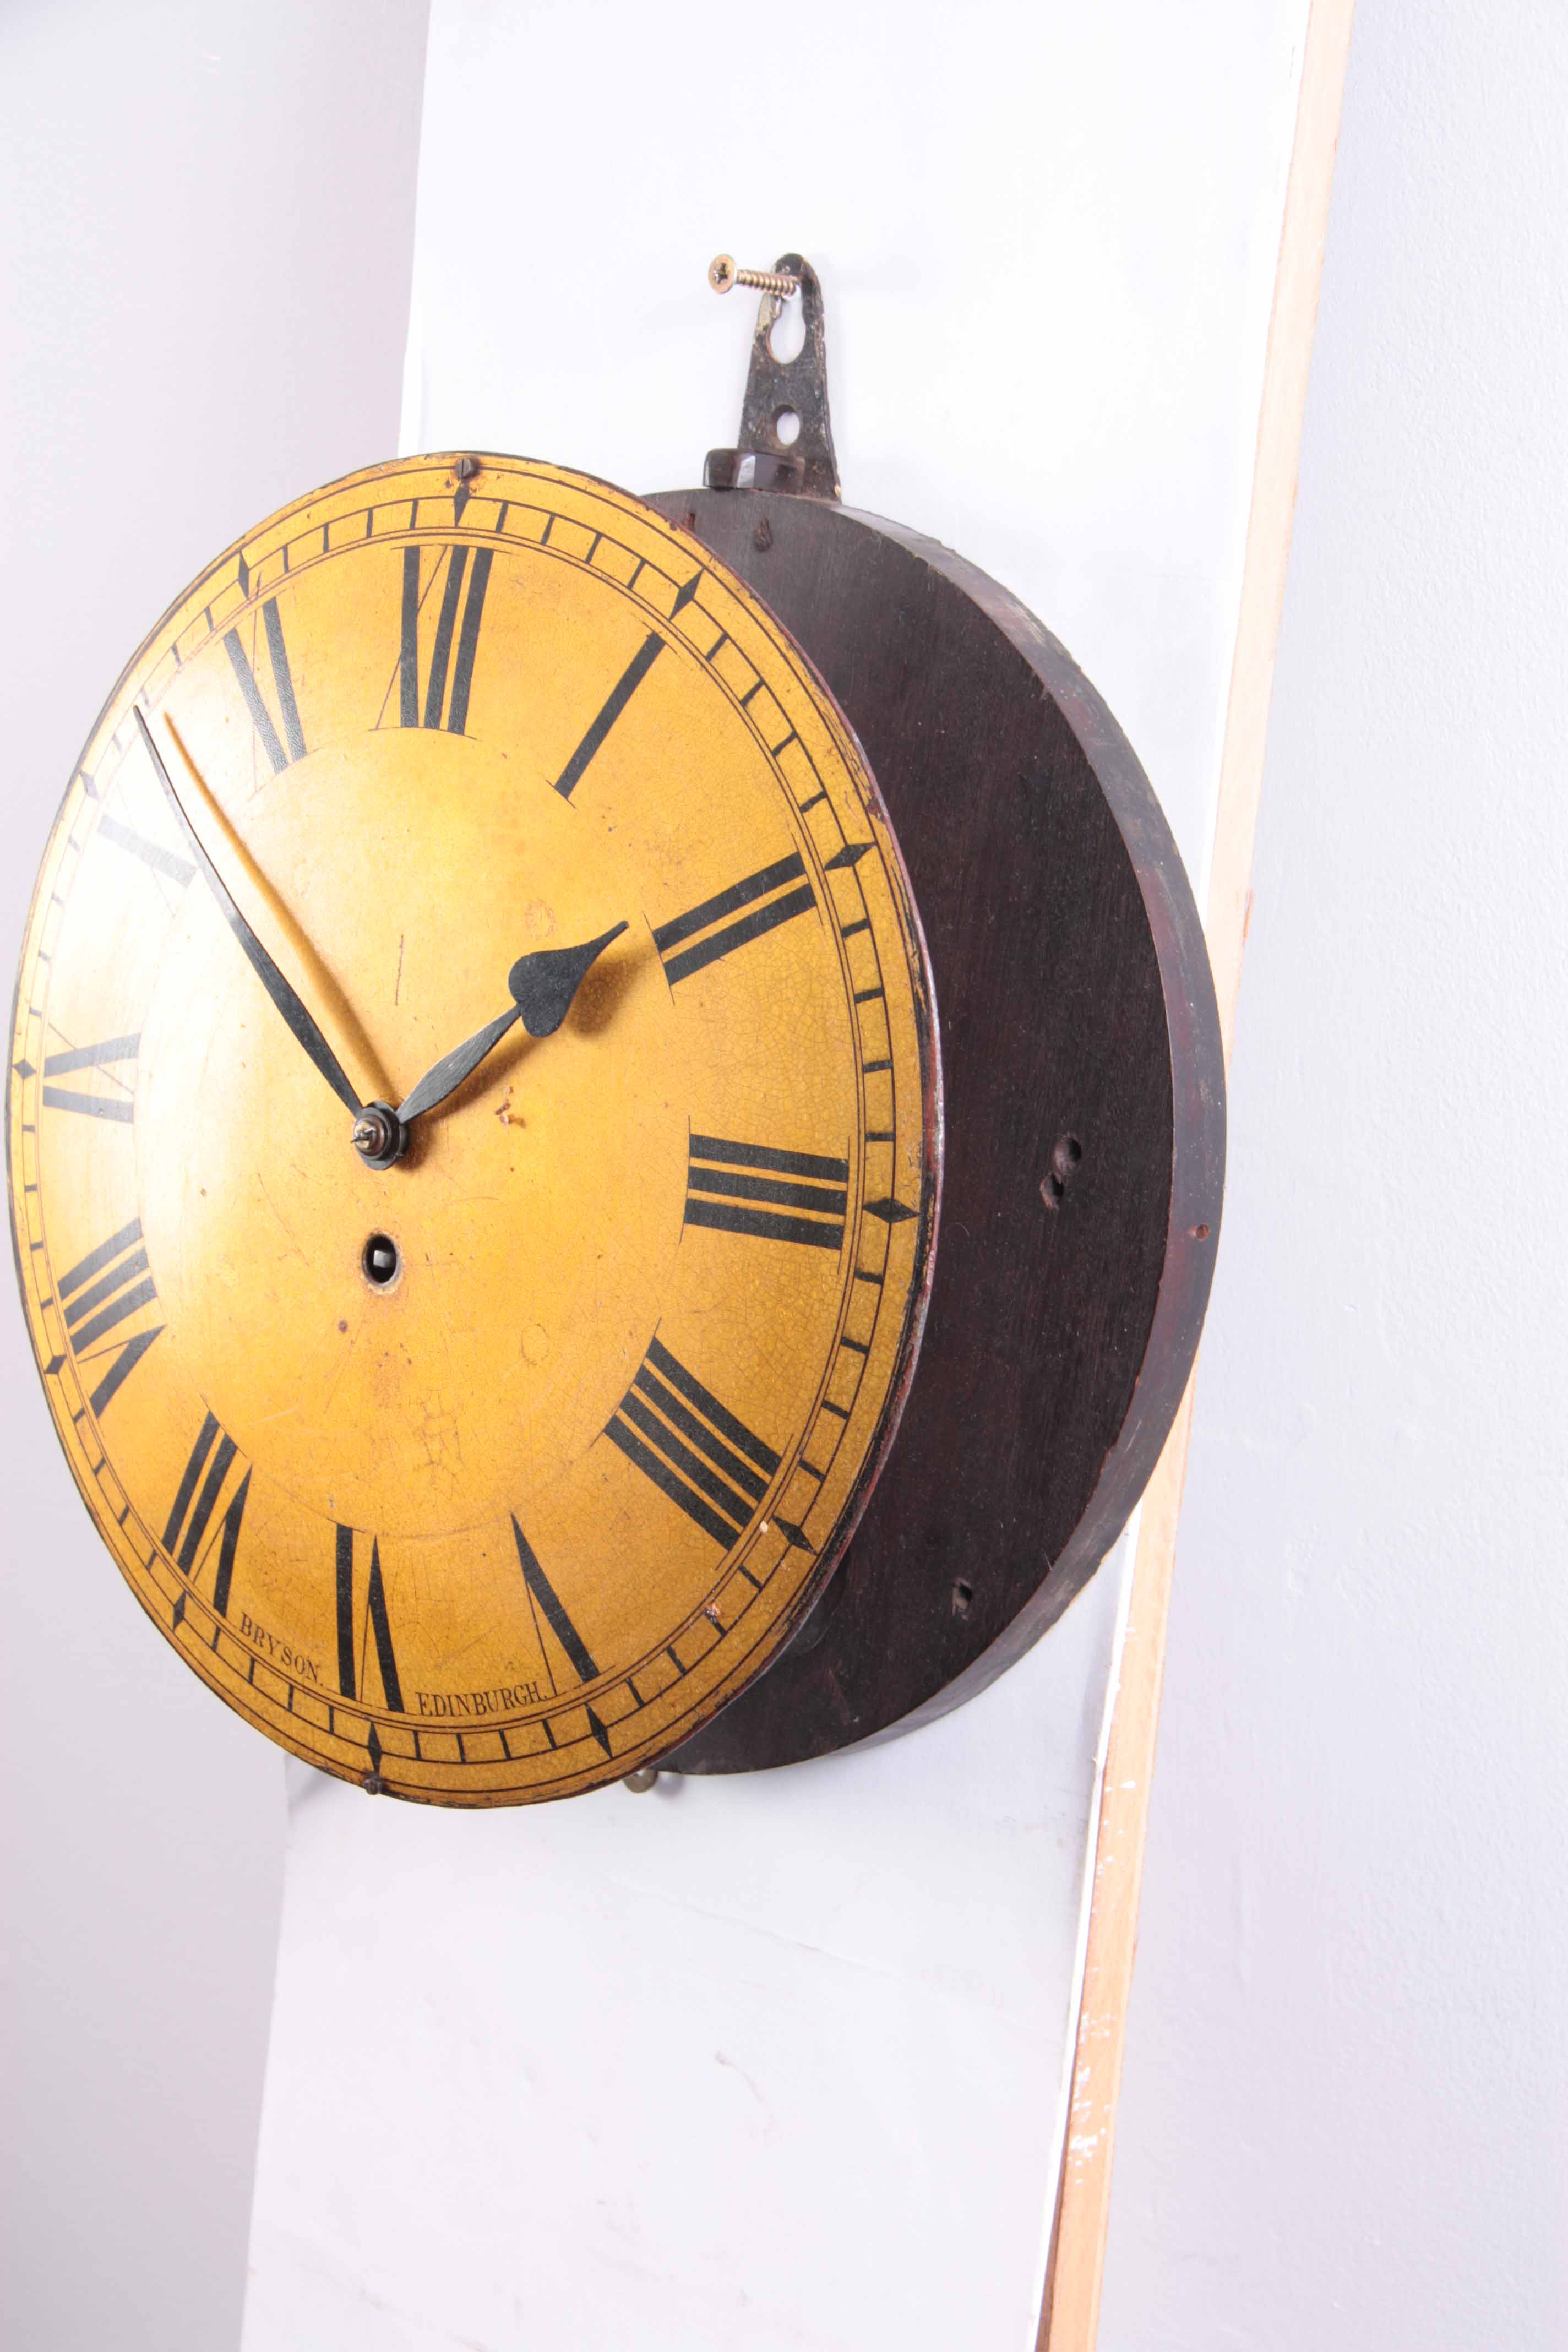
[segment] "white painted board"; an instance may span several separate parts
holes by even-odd
[[[378,1801],[296,1766],[284,1928],[254,2229],[247,2352],[627,2352],[1027,2344],[1043,2259],[1044,2185],[1056,2126],[1083,1832],[1116,1592],[1106,1576],[1022,1668],[973,1706],[917,1738],[782,1773],[666,1783],[641,1799],[621,1790],[500,1816],[448,1815]]]
[[[1024,2352],[1033,2342],[1058,2158],[1097,1746],[1114,1650],[1120,1556],[1026,1662],[968,1709],[906,1740],[791,1770],[474,1819],[389,1806],[299,1769],[254,2226],[246,2352],[770,2352],[773,2349]],[[1016,589],[1079,657],[1129,729],[1201,886],[1217,767],[1305,0],[1205,0],[1201,8],[975,5],[954,12],[807,5],[771,29],[707,2],[673,11],[435,0],[424,131],[404,445],[518,449],[651,490],[697,481],[704,447],[733,438],[752,317],[749,297],[713,298],[704,268],[720,247],[753,264],[801,248],[825,278],[837,442],[847,499],[942,537]]]

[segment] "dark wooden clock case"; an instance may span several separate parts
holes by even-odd
[[[897,828],[933,965],[946,1103],[945,1154],[934,1281],[923,1344],[897,1441],[840,1566],[798,1633],[764,1674],[663,1763],[680,1772],[727,1772],[790,1763],[928,1722],[981,1691],[1060,1617],[1123,1528],[1170,1431],[1195,1353],[1217,1245],[1225,1150],[1224,1076],[1215,997],[1199,916],[1172,834],[1134,753],[1103,702],[1059,644],[1006,590],[934,541],[840,504],[829,423],[820,288],[800,256],[776,265],[801,277],[806,339],[797,358],[781,362],[769,344],[775,304],[764,298],[753,345],[738,448],[710,453],[705,488],[657,495],[649,503],[710,549],[759,593],[814,662],[858,737]],[[786,411],[801,421],[788,446],[775,428]]]

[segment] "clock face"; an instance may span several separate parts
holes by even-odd
[[[731,573],[637,500],[560,468],[489,457],[397,462],[352,478],[281,512],[202,575],[133,660],[81,758],[46,853],[21,961],[10,1076],[8,1163],[22,1296],[52,1415],[86,1505],[145,1610],[204,1680],[261,1730],[324,1769],[407,1798],[476,1805],[567,1795],[619,1777],[679,1744],[770,1661],[830,1575],[891,1436],[918,1344],[934,1235],[940,1111],[931,983],[895,842],[852,740],[800,652]],[[407,1121],[404,1156],[381,1168],[354,1145],[354,1104],[418,1105],[422,1077],[470,1039],[471,1071]]]

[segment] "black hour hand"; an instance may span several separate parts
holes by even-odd
[[[461,1085],[520,1017],[515,1005],[444,1056],[427,1071],[398,1108],[397,1118],[405,1126],[443,1101]]]
[[[624,920],[593,940],[578,947],[534,951],[520,958],[510,969],[508,984],[528,1034],[537,1038],[552,1034],[563,1022],[584,977],[601,953],[628,928]]]
[[[542,1037],[553,1033],[564,1019],[584,977],[604,950],[628,927],[623,921],[594,940],[581,946],[527,954],[516,961],[508,977],[514,1002],[510,1008],[448,1053],[424,1076],[399,1108],[397,1117],[405,1126],[437,1107],[457,1090],[520,1018],[531,1037]]]

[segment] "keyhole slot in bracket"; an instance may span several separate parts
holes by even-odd
[[[764,292],[759,303],[736,447],[708,452],[703,479],[710,489],[751,488],[796,492],[837,500],[840,494],[829,413],[823,299],[819,278],[805,257],[792,253],[780,257],[775,270],[799,279],[803,337],[798,350],[784,360],[775,355],[771,336],[784,306],[781,296]],[[779,429],[780,421],[795,418],[796,425],[787,442]]]

